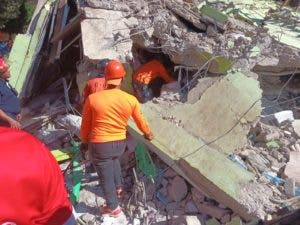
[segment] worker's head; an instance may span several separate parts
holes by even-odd
[[[105,72],[105,68],[110,60],[107,58],[100,60],[98,64],[99,66],[99,71],[101,72]]]
[[[6,79],[10,77],[10,74],[8,68],[9,70],[9,65],[6,64],[4,59],[2,58],[0,58],[0,78],[5,79]]]
[[[109,85],[118,86],[121,84],[122,80],[126,73],[125,69],[123,65],[120,61],[116,60],[110,60],[107,65],[105,69],[105,74],[106,84]]]

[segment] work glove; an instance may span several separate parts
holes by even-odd
[[[88,144],[86,143],[82,143],[81,142],[80,147],[81,158],[85,160],[86,158],[86,154],[88,150]]]
[[[149,133],[144,135],[144,138],[150,141],[154,138],[154,136],[152,132],[150,131]]]

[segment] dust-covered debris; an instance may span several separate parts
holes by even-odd
[[[281,6],[272,1],[272,7],[264,1],[251,1],[245,4],[241,1],[189,1],[185,0],[147,1],[127,0],[101,1],[89,0],[84,2],[78,2],[77,8],[73,13],[84,14],[85,18],[81,23],[81,28],[57,43],[46,44],[56,55],[55,59],[60,63],[50,64],[37,71],[46,76],[39,76],[39,80],[46,80],[23,111],[23,128],[38,136],[50,149],[66,148],[79,141],[80,113],[80,98],[86,81],[97,74],[97,61],[104,57],[121,59],[126,65],[128,74],[147,59],[141,50],[155,58],[166,59],[168,66],[173,69],[172,76],[179,81],[161,87],[160,95],[147,104],[159,117],[207,143],[213,142],[212,148],[215,148],[239,166],[243,170],[247,170],[255,175],[255,181],[244,185],[239,191],[239,202],[253,215],[262,219],[276,213],[282,202],[298,193],[299,184],[295,178],[294,173],[289,173],[290,166],[295,166],[294,157],[300,150],[300,143],[297,119],[299,119],[299,76],[300,64],[299,48],[294,31],[298,28],[299,15],[291,9]],[[135,167],[135,160],[131,153],[127,152],[123,160],[126,195],[121,203],[126,215],[119,220],[100,218],[99,207],[104,202],[96,174],[92,175],[86,171],[78,203],[75,207],[84,222],[88,224],[224,224],[234,220],[241,222],[232,210],[210,198],[198,188],[193,187],[179,175],[154,156],[155,163],[162,172],[152,183],[139,171],[135,177],[131,169]],[[54,83],[55,76],[64,76],[69,83],[68,92],[59,79]],[[262,14],[255,11],[262,4]],[[48,55],[46,50],[40,55]],[[70,173],[65,177],[70,181]],[[132,152],[135,146],[129,146]],[[80,39],[73,40],[73,35]]]

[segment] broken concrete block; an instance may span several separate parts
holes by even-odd
[[[293,128],[295,133],[296,133],[299,138],[300,138],[300,120],[294,120],[292,123]]]
[[[267,132],[263,132],[259,133],[259,134],[255,139],[260,142],[270,142],[270,141],[279,139],[281,136],[279,132],[275,132],[275,131],[271,133]]]
[[[261,172],[266,171],[268,169],[269,161],[262,156],[258,154],[254,151],[252,149],[246,159],[251,163],[251,165],[258,169]]]
[[[231,217],[232,216],[228,213],[229,214],[225,214],[220,220],[222,224],[225,224],[230,221]]]
[[[187,98],[187,102],[191,104],[193,104],[197,102],[201,97],[204,92],[211,86],[212,86],[214,82],[215,82],[219,79],[221,79],[221,77],[205,77],[197,80],[199,81],[195,87],[196,88],[191,89],[188,94]]]
[[[259,87],[258,81],[248,77],[239,72],[232,72],[215,83],[205,91],[197,102],[191,105],[187,104],[183,105],[178,105],[174,110],[173,116],[181,120],[183,125],[188,132],[196,137],[208,142],[222,135],[232,128],[234,129],[223,137],[213,142],[225,153],[232,153],[232,150],[242,146],[248,141],[246,137],[250,127],[245,126],[247,123],[255,120],[261,111],[260,100],[262,91]],[[246,112],[242,120],[238,118]],[[232,110],[227,110],[229,106]],[[247,92],[244,91],[246,87]]]
[[[104,55],[106,58],[115,59],[119,59],[125,61],[127,57],[132,58],[131,47],[132,49],[132,42],[130,38],[130,30],[126,24],[128,22],[123,15],[121,11],[116,11],[101,9],[95,9],[86,7],[85,9],[86,18],[81,23],[83,51],[84,56],[92,60],[97,60],[102,59]],[[110,18],[110,20],[104,20],[100,18]],[[126,39],[126,41],[122,40]]]
[[[260,48],[258,46],[254,46],[250,51],[250,53],[249,57],[257,57],[261,52]]]
[[[220,208],[216,206],[205,204],[207,203],[196,203],[196,205],[200,212],[207,215],[211,216],[218,219],[221,219],[224,215],[229,214],[229,211],[225,209]]]
[[[160,98],[163,98],[164,100],[175,101],[179,101],[180,99],[180,86],[178,82],[177,81],[162,85],[161,89]]]
[[[280,125],[284,122],[293,122],[294,120],[293,112],[290,110],[286,110],[284,111],[278,112],[273,115],[276,123],[279,125]]]
[[[212,25],[209,25],[207,28],[206,32],[209,37],[214,37],[218,36],[218,32],[216,28]]]
[[[185,206],[185,212],[188,214],[196,214],[198,213],[198,209],[195,204],[192,200],[191,200],[187,202]]]
[[[37,134],[36,136],[43,142],[46,144],[50,144],[54,142],[59,142],[59,138],[60,139],[64,137],[69,134],[68,130],[60,129],[56,129],[54,130],[40,130]],[[58,146],[55,148],[53,146],[53,150],[54,149],[60,148],[62,146]]]
[[[280,144],[279,146],[278,142],[274,141],[269,141],[271,142],[266,143],[267,148],[270,149],[279,149],[280,148]]]
[[[228,17],[224,14],[217,10],[207,5],[203,5],[200,9],[199,11],[201,15],[201,19],[206,22],[213,24],[222,30],[226,29],[226,26],[228,22]]]
[[[285,181],[284,185],[285,191],[285,192],[288,196],[289,197],[294,197],[295,195],[295,180],[292,178],[287,178]]]
[[[68,115],[64,115],[58,116],[55,120],[55,121],[57,124],[62,126],[68,130],[74,135],[74,134],[78,137],[80,137],[80,131],[81,121],[81,117],[79,116],[74,115],[70,114],[66,114]]]
[[[140,225],[141,223],[139,219],[135,218],[133,220],[133,225]]]
[[[186,225],[204,225],[200,222],[202,221],[196,216],[186,216],[185,220],[186,218]]]
[[[186,183],[184,179],[179,176],[176,176],[170,183],[170,184],[168,187],[168,198],[172,200],[172,201],[179,202],[185,198],[187,194],[188,188]]]
[[[295,151],[298,152],[300,152],[300,144],[299,143],[295,143],[294,148],[295,146]]]
[[[300,152],[290,152],[290,160],[287,164],[284,173],[288,178],[290,178],[294,179],[296,183],[300,183],[300,172],[299,174],[300,168]]]

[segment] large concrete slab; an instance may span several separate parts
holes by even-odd
[[[95,9],[87,7],[83,9],[86,19],[81,22],[82,39],[84,56],[92,60],[98,60],[104,58],[118,59],[126,61],[124,57],[131,56],[132,42],[130,38],[130,30],[127,25],[128,21],[123,15],[122,11],[116,11],[101,9]]]
[[[143,113],[148,120],[151,128],[156,138],[150,143],[142,139],[139,139],[144,142],[164,160],[168,164],[189,181],[196,188],[200,189],[219,202],[229,207],[245,219],[249,220],[253,218],[247,213],[248,208],[242,204],[240,189],[241,190],[254,179],[253,174],[241,168],[227,158],[227,154],[246,143],[247,126],[248,122],[254,121],[260,113],[260,102],[261,92],[258,82],[252,78],[247,77],[241,73],[237,72],[228,75],[208,88],[198,101],[194,104],[184,104],[167,109],[167,113],[175,118],[182,121],[181,126],[177,124],[165,119],[164,112],[158,112],[159,105],[149,104],[143,105]],[[129,131],[137,137],[138,131],[134,124],[131,122]]]
[[[243,184],[250,182],[254,177],[252,174],[233,163],[223,154],[216,150],[206,145],[201,141],[191,135],[183,129],[162,119],[155,112],[144,106],[143,112],[150,124],[152,130],[156,137],[151,143],[142,139],[136,127],[132,122],[130,123],[129,132],[134,136],[142,141],[164,161],[176,171],[184,177],[195,187],[203,191],[212,198],[216,199],[219,202],[231,208],[245,219],[249,220],[253,218],[247,213],[247,209],[238,202],[239,191],[242,187]]]
[[[226,153],[231,153],[237,148],[246,144],[247,140],[247,134],[249,130],[249,124],[257,118],[261,112],[261,104],[260,100],[262,95],[262,91],[259,87],[259,82],[253,78],[247,77],[243,74],[239,72],[232,72],[222,79],[218,81],[204,92],[200,99],[200,100],[193,104],[185,104],[175,108],[172,113],[177,119],[182,121],[184,129],[194,136],[202,139],[207,143],[214,142],[215,147]]]

